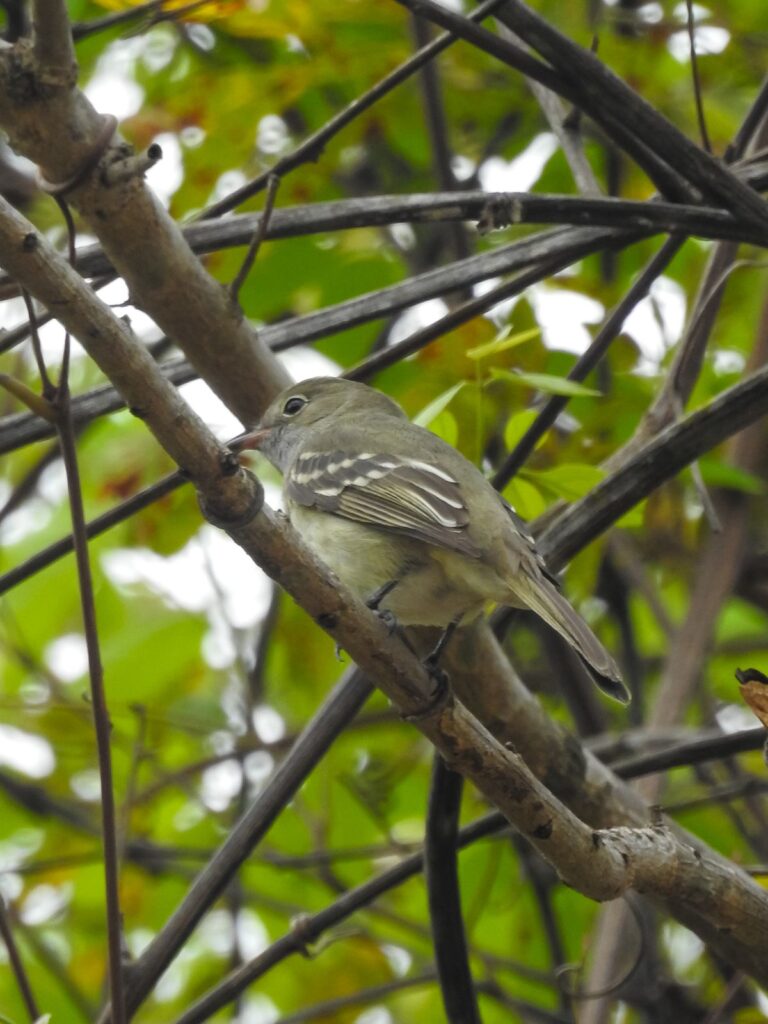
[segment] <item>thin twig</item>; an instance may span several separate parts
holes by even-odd
[[[158,977],[174,957],[210,905],[222,892],[258,842],[339,733],[355,716],[372,692],[372,684],[366,680],[358,669],[354,668],[344,676],[314,715],[273,777],[268,788],[262,791],[231,831],[227,839],[194,881],[181,903],[134,966],[129,996],[131,1007],[135,1008],[146,998]]]
[[[15,941],[6,904],[4,899],[0,894],[0,934],[5,944],[11,969],[31,1022],[37,1021],[40,1015],[22,959]]]
[[[760,89],[747,114],[739,128],[731,144],[727,147],[724,159],[729,163],[739,160],[743,157],[750,142],[755,138],[768,110],[768,76],[765,77],[761,85]]]
[[[92,1024],[96,1010],[75,981],[66,964],[59,953],[37,928],[26,926],[20,923],[19,931],[34,955],[35,959],[55,980],[69,1002],[69,1006],[85,1024]],[[75,1020],[72,1015],[67,1020]]]
[[[239,303],[239,293],[252,267],[268,229],[281,179],[278,175],[272,174],[268,177],[264,208],[258,222],[257,227],[242,264],[230,286],[230,296],[235,303]]]
[[[43,397],[49,401],[56,389],[49,376],[43,355],[32,297],[26,289],[22,289],[21,294],[26,307],[29,320],[29,325],[33,351],[41,381]]]
[[[75,57],[68,14],[64,0],[34,0],[32,11],[34,45],[36,58],[41,68],[46,71],[72,71],[75,66]]]
[[[159,500],[188,481],[184,475],[176,471],[87,523],[86,528],[86,535],[88,539],[98,536],[113,526],[123,522],[138,511]],[[72,534],[50,545],[0,577],[0,595],[47,567],[74,549],[74,539]]]
[[[132,744],[131,753],[131,758],[123,803],[120,815],[120,823],[118,836],[119,856],[119,862],[121,866],[125,859],[129,841],[131,812],[134,806],[138,789],[138,778],[146,753],[147,715],[147,710],[145,706],[135,702],[130,708],[136,718],[136,735]]]
[[[689,40],[689,49],[696,110],[702,145],[708,153],[712,152],[704,111],[698,62],[696,47],[694,13],[692,0],[686,0],[687,18],[687,28]]]
[[[155,25],[164,21],[178,21],[195,10],[208,4],[211,0],[194,0],[185,6],[164,10],[168,0],[150,0],[148,2],[126,10],[122,10],[98,19],[72,24],[72,36],[75,42],[92,35],[124,24],[143,19],[143,24],[139,25],[132,34],[147,31]]]
[[[73,426],[70,410],[68,385],[64,380],[59,386],[56,403],[59,414],[57,425],[68,486],[74,545],[80,591],[84,632],[88,656],[91,697],[101,785],[102,827],[107,913],[110,987],[114,1024],[127,1024],[122,971],[122,932],[119,899],[119,859],[111,758],[110,737],[111,727],[104,688],[103,669],[100,653],[93,586],[89,561],[87,532]]]
[[[619,334],[628,315],[648,293],[652,284],[662,273],[683,245],[684,239],[678,236],[670,236],[651,259],[622,299],[610,314],[586,351],[582,354],[568,373],[566,378],[575,381],[582,381],[601,360],[611,344]],[[568,396],[553,395],[547,400],[534,421],[510,453],[494,476],[493,485],[502,490],[526,461],[540,439],[554,422],[569,400]]]
[[[542,926],[549,948],[550,961],[555,971],[566,962],[565,944],[560,929],[555,903],[554,893],[560,882],[552,868],[539,854],[528,845],[520,834],[513,831],[510,840],[520,860],[523,876],[530,885],[538,910]],[[561,1012],[573,1019],[570,998],[561,985],[556,985]]]
[[[127,1024],[122,967],[122,924],[119,897],[119,856],[110,741],[111,726],[105,693],[93,585],[89,559],[87,529],[77,455],[75,429],[71,411],[69,375],[71,345],[69,331],[65,332],[60,376],[56,387],[51,383],[42,354],[31,298],[27,304],[33,343],[40,367],[44,395],[52,404],[67,481],[73,540],[89,669],[91,699],[100,781],[108,946],[109,985],[114,1024]],[[70,265],[75,259],[74,223],[64,202],[60,204],[68,230],[68,248]],[[58,0],[39,0],[38,17],[52,1],[55,5]],[[67,21],[67,36],[70,47],[69,30]]]
[[[235,190],[223,199],[209,206],[198,215],[197,220],[216,218],[232,210],[263,189],[272,175],[282,176],[306,162],[317,160],[329,141],[345,127],[445,49],[456,41],[456,36],[445,32],[419,51],[346,107],[310,136],[291,152],[278,160],[271,169]],[[485,0],[469,17],[474,21],[482,19],[500,5],[503,0]]]
[[[452,155],[449,139],[449,132],[438,62],[434,60],[425,63],[419,74],[419,82],[424,108],[424,117],[429,137],[435,179],[440,189],[446,191],[456,191],[457,183],[452,167]],[[466,226],[457,222],[443,227],[442,233],[449,242],[455,258],[463,258],[471,252]],[[414,16],[412,22],[414,39],[419,49],[428,46],[432,40],[433,26],[428,22]]]

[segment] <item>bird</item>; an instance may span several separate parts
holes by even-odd
[[[526,525],[477,468],[457,450],[430,431],[411,422],[394,399],[365,384],[335,377],[316,377],[288,386],[272,401],[256,427],[230,442],[234,451],[259,450],[283,475],[285,509],[295,529],[314,553],[357,595],[401,626],[438,626],[446,639],[455,627],[477,619],[490,603],[532,610],[569,643],[585,664],[600,689],[625,704],[630,698],[615,661],[560,591],[555,577],[550,574]]]

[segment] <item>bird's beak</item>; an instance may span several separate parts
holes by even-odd
[[[258,427],[253,430],[239,435],[228,442],[228,446],[233,452],[238,453],[251,450],[259,450],[262,444],[271,432],[271,428],[264,428]]]

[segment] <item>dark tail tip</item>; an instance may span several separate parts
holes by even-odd
[[[610,676],[599,673],[591,664],[584,659],[582,659],[590,674],[599,688],[607,695],[625,705],[631,703],[631,695],[628,689],[621,679],[616,676]]]

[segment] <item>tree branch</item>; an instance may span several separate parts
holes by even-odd
[[[125,280],[134,302],[149,314],[166,334],[182,349],[203,378],[243,422],[253,422],[275,393],[289,381],[283,367],[268,355],[266,349],[218,283],[206,271],[184,241],[181,232],[139,176],[112,184],[102,171],[131,154],[129,148],[111,130],[112,142],[103,146],[105,122],[82,92],[67,83],[48,82],[34,50],[23,40],[0,53],[0,122],[14,149],[39,165],[47,181],[71,183],[68,199],[99,238],[115,269]],[[63,3],[46,0],[58,10],[57,19],[62,17]],[[95,153],[100,157],[92,170],[89,161]]]
[[[76,71],[76,61],[66,6],[64,0],[34,0],[32,16],[34,37],[34,49],[36,60],[43,74],[62,72],[71,77]]]
[[[74,333],[121,390],[129,404],[142,407],[146,421],[168,452],[193,475],[209,514],[317,620],[350,652],[359,665],[436,746],[450,766],[470,778],[486,797],[499,806],[569,883],[595,899],[613,898],[634,882],[677,906],[677,914],[708,939],[725,923],[732,949],[743,952],[742,962],[761,979],[766,967],[748,952],[768,943],[768,897],[752,881],[708,853],[697,862],[677,840],[641,830],[635,843],[627,832],[613,838],[605,834],[595,846],[592,829],[564,807],[531,773],[521,758],[501,745],[459,704],[434,705],[430,698],[431,683],[423,667],[384,625],[325,572],[283,521],[261,506],[259,489],[249,476],[236,470],[207,430],[164,379],[145,350],[134,343],[126,329],[22,217],[0,203],[0,260],[37,298],[56,309],[59,319]],[[133,1007],[151,987],[163,965],[152,960],[153,967],[127,993]],[[660,871],[662,860],[696,872],[684,881]],[[727,898],[727,905],[703,896],[693,880]],[[755,415],[755,402],[746,406]],[[732,415],[728,427],[737,425]]]

